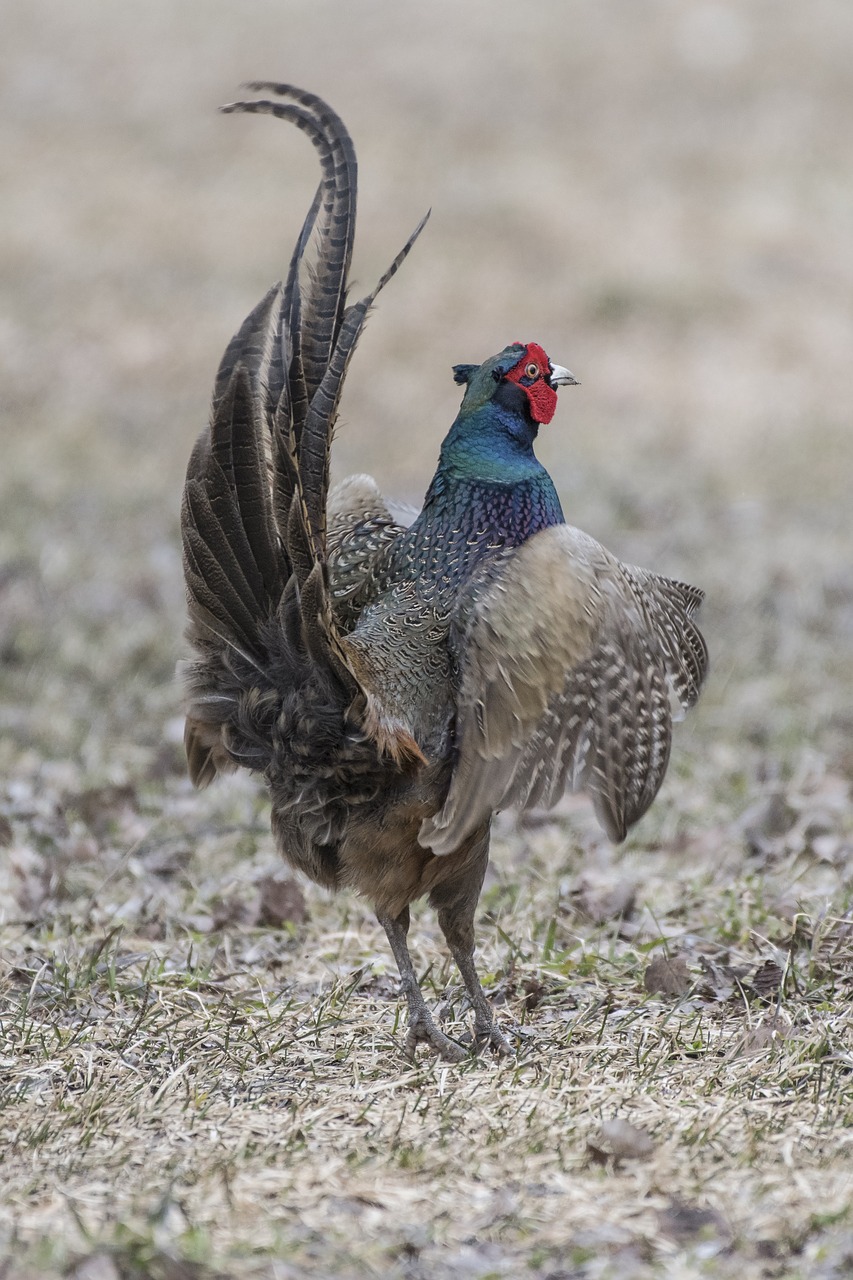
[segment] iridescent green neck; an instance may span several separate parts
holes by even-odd
[[[502,545],[517,545],[543,528],[565,521],[551,477],[533,453],[533,444],[538,428],[531,420],[492,402],[457,417],[443,444],[438,468],[425,498],[423,517],[428,524],[436,522],[458,530],[473,545],[481,540]]]
[[[442,446],[439,466],[448,476],[499,484],[514,484],[546,473],[533,452],[533,444],[539,429],[533,421],[492,401],[472,411],[459,413]]]

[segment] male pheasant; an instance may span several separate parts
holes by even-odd
[[[420,991],[407,946],[410,902],[428,894],[473,1006],[475,1044],[508,1051],[475,971],[473,918],[487,864],[491,815],[505,806],[552,805],[567,787],[588,791],[609,838],[619,841],[648,808],[662,782],[670,751],[673,703],[694,704],[707,668],[706,646],[692,619],[703,597],[698,589],[621,563],[589,536],[567,525],[552,480],[532,452],[538,429],[553,418],[557,387],[577,381],[534,343],[514,343],[479,365],[456,365],[454,378],[466,389],[420,513],[410,528],[396,523],[372,478],[357,475],[328,493],[330,441],[345,373],[368,310],[415,242],[422,222],[371,294],[351,304],[346,297],[356,206],[356,154],[342,121],[321,99],[291,86],[259,82],[249,88],[277,97],[233,103],[224,111],[268,113],[293,123],[308,135],[320,156],[323,178],[296,245],[285,284],[273,286],[229,344],[216,376],[210,422],[191,453],[181,521],[193,660],[187,668],[186,746],[191,777],[199,787],[238,765],[263,773],[271,796],[273,832],[285,859],[330,890],[350,886],[371,901],[391,943],[409,1008],[408,1052],[422,1040],[453,1061],[468,1051],[436,1026]]]

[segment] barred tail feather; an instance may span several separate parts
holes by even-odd
[[[319,98],[288,85],[257,81],[248,88],[289,100],[238,101],[222,108],[226,113],[255,112],[286,119],[308,135],[320,158],[321,181],[294,248],[284,286],[276,284],[253,310],[225,350],[215,379],[210,424],[197,443],[189,463],[182,507],[182,529],[189,618],[188,637],[196,653],[185,672],[188,695],[186,746],[191,777],[202,787],[222,771],[239,765],[264,771],[270,765],[284,706],[297,707],[302,696],[307,715],[336,719],[360,712],[364,734],[376,743],[378,752],[411,756],[403,727],[389,735],[372,699],[354,673],[333,619],[326,564],[326,512],[331,438],[346,370],[372,303],[408,253],[423,226],[423,221],[370,294],[349,308],[345,302],[355,227],[357,168],[353,144],[340,118]]]

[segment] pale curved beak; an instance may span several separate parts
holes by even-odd
[[[553,387],[560,385],[580,385],[579,381],[567,368],[560,366],[552,365],[549,377],[549,381]]]

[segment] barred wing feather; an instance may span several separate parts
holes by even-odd
[[[567,786],[591,793],[599,820],[610,837],[618,842],[649,807],[664,778],[671,744],[673,698],[686,708],[695,702],[707,669],[707,649],[692,618],[703,598],[698,589],[622,564],[593,539],[571,526],[560,525],[542,531],[517,548],[508,551],[473,576],[454,617],[453,640],[460,678],[456,732],[457,760],[443,809],[422,824],[420,842],[438,856],[452,852],[494,809],[554,804]]]

